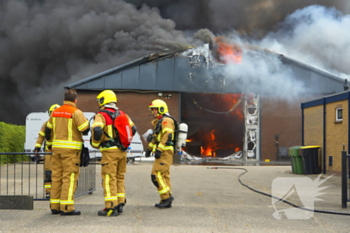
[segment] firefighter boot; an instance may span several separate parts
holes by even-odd
[[[52,216],[53,215],[61,214],[60,213],[60,211],[55,209],[51,209]]]
[[[81,215],[81,212],[76,210],[73,211],[69,212],[67,212],[61,211],[61,216],[70,216],[77,215]]]
[[[119,214],[117,208],[119,206],[117,206],[113,208],[108,208],[108,209],[106,208],[102,210],[98,211],[98,216],[108,216],[106,217],[113,216],[118,216]]]
[[[156,207],[161,209],[162,208],[171,208],[172,206],[172,201],[174,201],[174,197],[172,196],[171,195],[168,199],[162,200],[161,201],[159,204],[155,204],[155,208]]]
[[[117,209],[118,213],[121,214],[123,213],[123,207],[124,207],[126,203],[126,199],[125,198],[124,203],[122,203],[118,204]]]
[[[124,203],[120,203],[117,207],[117,210],[119,214],[122,214],[123,212],[123,208],[125,204]]]

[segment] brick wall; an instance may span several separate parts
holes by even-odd
[[[321,96],[320,94],[316,95],[304,96],[300,96],[299,99],[295,99],[292,101],[284,101],[274,98],[261,98],[260,108],[261,110],[261,122],[260,120],[261,128],[261,160],[270,159],[271,161],[278,160],[275,134],[279,134],[279,146],[282,147],[302,146],[301,135],[302,131],[301,122],[302,124],[301,112],[301,103],[312,100]]]
[[[323,105],[318,105],[320,106],[316,106],[304,109],[304,145],[306,146],[310,146],[315,145],[322,146],[320,150],[322,155],[322,148],[324,139],[323,136]]]
[[[165,101],[168,105],[169,111],[172,117],[179,121],[180,111],[180,102],[178,93],[171,93],[171,99],[165,99],[166,92],[162,92],[163,97],[159,97],[158,93],[146,93],[124,92],[116,92],[118,100],[117,106],[122,110],[128,114],[135,124],[137,126],[138,132],[141,136],[150,128],[152,127],[150,123],[153,119],[151,112],[148,107],[152,100],[157,99],[161,99]],[[78,91],[78,106],[82,111],[87,112],[98,112],[99,106],[96,100],[96,96],[101,92],[87,91]],[[145,145],[144,141],[142,140],[144,144]]]
[[[326,166],[327,172],[336,172],[336,173],[341,171],[341,153],[344,145],[346,151],[348,150],[347,146],[348,142],[348,100],[338,101],[339,102],[330,103],[326,105],[326,148]],[[336,122],[336,108],[343,108],[343,121],[339,122]],[[333,158],[333,166],[329,166],[329,158],[331,155]]]

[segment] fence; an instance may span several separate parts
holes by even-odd
[[[349,186],[350,170],[350,155],[345,152],[347,151],[342,151],[341,158],[341,165],[342,167],[341,174],[342,172],[341,177],[342,183],[341,192],[342,208],[347,208],[347,202],[349,202],[349,193],[350,189],[349,191],[350,184]]]
[[[0,195],[26,195],[33,196],[34,200],[50,200],[46,196],[44,186],[44,167],[43,162],[36,163],[30,159],[30,155],[38,154],[40,155],[51,154],[49,153],[17,152],[0,152]],[[96,190],[96,167],[94,163],[90,163],[89,167],[80,167],[80,174],[78,182],[78,187],[75,193],[75,197],[81,196],[85,194],[90,194]]]

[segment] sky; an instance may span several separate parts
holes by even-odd
[[[144,1],[134,0],[119,1],[115,0],[63,0],[57,1],[35,0],[1,0],[0,5],[0,108],[0,121],[16,124],[24,124],[26,115],[31,112],[44,112],[54,103],[62,104],[64,86],[111,68],[163,49],[180,49],[203,45],[214,37],[223,35],[243,43],[247,43],[285,55],[347,79],[350,69],[347,64],[350,54],[350,5],[347,0],[238,0],[234,1],[222,0],[148,0]],[[265,72],[264,61],[260,61]]]

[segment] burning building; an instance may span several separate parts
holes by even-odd
[[[151,117],[147,107],[154,98],[161,98],[168,103],[171,115],[180,122],[186,122],[189,127],[188,141],[186,151],[193,156],[222,158],[230,156],[237,160],[274,160],[278,159],[280,147],[289,147],[301,144],[301,118],[300,103],[329,93],[342,91],[344,80],[340,78],[289,58],[282,55],[249,47],[238,43],[230,43],[225,38],[219,37],[210,44],[206,44],[201,47],[191,48],[184,51],[164,51],[146,56],[87,78],[65,87],[79,90],[79,107],[85,111],[97,111],[98,106],[94,105],[96,96],[101,91],[107,89],[115,90],[118,97],[118,106],[129,114],[136,124],[141,135],[150,127]]]

